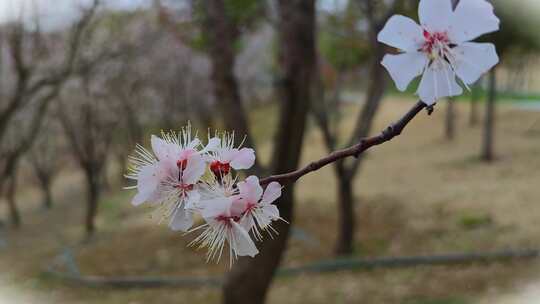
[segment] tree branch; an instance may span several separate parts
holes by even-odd
[[[374,146],[382,144],[389,141],[402,133],[402,132],[408,124],[422,109],[427,108],[429,114],[430,108],[425,105],[422,101],[418,101],[402,118],[395,123],[390,125],[378,135],[362,139],[357,144],[345,149],[336,151],[321,159],[313,162],[303,168],[287,173],[270,176],[260,180],[260,184],[264,186],[272,182],[278,182],[282,185],[296,181],[305,175],[318,170],[327,165],[348,157],[358,157],[364,152]]]

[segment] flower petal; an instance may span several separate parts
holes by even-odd
[[[252,167],[255,161],[255,153],[253,149],[249,148],[241,148],[234,156],[230,164],[233,168],[237,170],[248,169]]]
[[[148,201],[148,197],[151,196],[146,193],[137,193],[133,198],[131,202],[133,206],[138,206]]]
[[[467,0],[465,1],[460,1],[452,17],[452,25],[449,31],[450,38],[455,43],[473,40],[482,35],[499,30],[500,21],[494,13],[494,8],[488,1],[482,0]]]
[[[163,160],[170,159],[174,158],[174,156],[181,152],[181,148],[177,145],[169,143],[162,139],[152,134],[151,139],[151,145],[152,149],[158,160]]]
[[[255,223],[253,216],[249,214],[250,215],[247,215],[243,216],[239,222],[240,225],[248,232],[254,227]]]
[[[232,248],[237,256],[248,256],[253,257],[258,254],[258,250],[253,241],[250,237],[247,231],[243,228],[237,223],[231,220],[232,228],[231,239],[229,240],[231,248]]]
[[[271,182],[266,188],[262,197],[261,202],[262,203],[270,204],[280,197],[282,193],[282,188],[280,184],[276,182]]]
[[[452,7],[451,0],[421,0],[419,6],[419,17],[421,25],[427,30],[431,33],[438,32],[443,32],[448,31],[450,26],[453,13]]]
[[[192,226],[194,221],[192,212],[185,209],[182,203],[178,206],[177,206],[170,221],[169,226],[171,230],[176,231],[180,231],[187,232]]]
[[[239,151],[238,149],[234,148],[218,148],[216,151],[219,159],[218,160],[223,163],[230,163],[234,158]]]
[[[425,71],[419,86],[417,94],[419,95],[421,100],[428,105],[432,105],[439,99],[445,97],[456,96],[462,94],[463,90],[457,83],[455,78],[456,76],[448,63],[442,60],[437,60]]]
[[[200,200],[201,198],[201,194],[196,190],[192,190],[187,193],[187,198],[185,206],[185,209],[196,209],[199,205]]]
[[[268,206],[263,206],[263,213],[269,217],[274,220],[279,219],[280,215],[279,214],[279,209],[274,205],[266,205]]]
[[[257,203],[263,194],[263,190],[259,183],[258,177],[254,176],[250,176],[243,182],[238,183],[241,198],[248,201],[248,202]]]
[[[221,145],[221,139],[216,137],[212,137],[214,138],[210,138],[208,143],[206,147],[202,150],[201,149],[200,153],[206,153],[214,151]]]
[[[187,144],[186,149],[198,150],[196,149],[200,146],[201,146],[202,143],[201,142],[197,137]]]
[[[378,41],[399,49],[405,51],[415,51],[419,49],[424,41],[423,30],[416,22],[409,18],[401,15],[393,15],[388,21],[384,27],[378,35]]]
[[[182,173],[182,180],[184,184],[188,185],[192,185],[196,184],[201,177],[205,172],[206,168],[206,163],[201,155],[197,154],[192,154],[187,160],[187,164],[185,169]]]
[[[382,64],[388,71],[396,84],[397,88],[402,91],[405,91],[412,80],[423,72],[429,61],[426,55],[420,52],[414,51],[416,52],[405,53],[397,55],[385,55]]]
[[[274,205],[266,205],[261,207],[261,211],[264,216],[261,216],[257,218],[259,227],[261,227],[261,229],[265,229],[270,225],[273,220],[277,220],[280,218],[279,215],[279,209]]]
[[[137,195],[133,198],[132,203],[135,207],[147,201],[153,194],[157,189],[160,183],[161,177],[159,171],[159,163],[154,164],[145,166],[141,168],[137,176],[137,187],[138,191]]]
[[[500,61],[494,45],[490,43],[479,43],[467,42],[458,46],[453,49],[456,59],[454,63],[454,68],[458,77],[466,84],[471,84],[477,81],[481,76],[492,68]]]
[[[221,215],[226,216],[230,216],[230,210],[232,202],[231,198],[223,197],[213,199],[200,201],[201,211],[201,216],[206,219],[212,219],[217,217]]]

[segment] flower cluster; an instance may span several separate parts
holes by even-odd
[[[242,144],[235,146],[234,134],[225,132],[209,138],[205,146],[188,125],[179,132],[162,133],[161,137],[151,136],[152,152],[139,145],[130,159],[129,173],[126,177],[137,182],[136,186],[127,187],[138,190],[131,203],[136,206],[147,203],[155,207],[161,213],[161,221],[165,220],[172,231],[181,231],[186,232],[201,231],[201,234],[190,244],[208,248],[208,259],[219,259],[227,242],[229,249],[231,261],[238,256],[254,256],[259,253],[250,233],[256,241],[261,241],[263,232],[271,233],[275,232],[271,226],[273,221],[280,219],[278,208],[273,204],[281,195],[281,185],[276,182],[270,183],[264,191],[256,176],[249,176],[243,181],[238,181],[237,171],[252,168],[255,160],[254,150],[250,148],[241,148]],[[205,222],[193,228],[196,217],[202,218]]]
[[[454,11],[450,0],[421,0],[419,4],[419,13],[420,25],[408,17],[398,15],[392,16],[378,36],[379,41],[400,50],[403,53],[396,55],[386,55],[382,62],[383,66],[388,70],[398,89],[402,91],[406,90],[411,81],[419,75],[423,75],[417,92],[421,100],[428,105],[433,105],[439,98],[461,95],[463,91],[456,78],[460,80],[465,87],[474,83],[485,73],[495,66],[499,61],[495,46],[490,43],[481,43],[469,42],[482,35],[499,30],[499,19],[495,16],[493,6],[485,0],[461,0]]]

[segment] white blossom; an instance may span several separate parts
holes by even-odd
[[[411,81],[418,76],[422,76],[417,92],[421,100],[428,105],[435,103],[439,98],[461,95],[464,91],[457,81],[458,78],[466,88],[475,82],[485,73],[495,66],[499,61],[495,46],[490,43],[482,43],[470,42],[482,35],[499,30],[499,19],[495,16],[492,5],[485,0],[462,0],[454,11],[450,0],[421,0],[419,6],[419,13],[420,25],[408,17],[397,15],[390,18],[385,26],[378,36],[378,40],[388,45],[398,49],[403,53],[396,55],[386,55],[381,63],[388,70],[398,89],[402,91],[406,90]]]

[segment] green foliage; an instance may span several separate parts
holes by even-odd
[[[256,0],[225,0],[226,13],[231,20],[241,27],[248,27],[252,25],[256,22],[260,20],[261,16],[263,16],[264,5],[264,1]]]
[[[335,14],[326,16],[325,20],[321,26],[319,33],[319,48],[323,57],[335,68],[339,70],[347,70],[355,68],[364,63],[369,58],[371,51],[368,43],[366,40],[366,33],[359,30],[359,24],[361,20],[361,16],[356,13],[357,9],[349,9],[342,12],[336,12]]]
[[[235,29],[236,28],[239,34],[256,27],[258,22],[264,17],[264,2],[257,0],[224,0],[225,11],[228,19]],[[192,31],[189,46],[193,49],[200,52],[206,52],[211,41],[202,30],[198,30],[196,31]],[[206,12],[203,2],[199,1],[194,1],[193,6],[194,19],[199,29],[204,20]],[[237,35],[234,46],[236,51],[240,51],[243,46],[241,38],[241,35]]]

